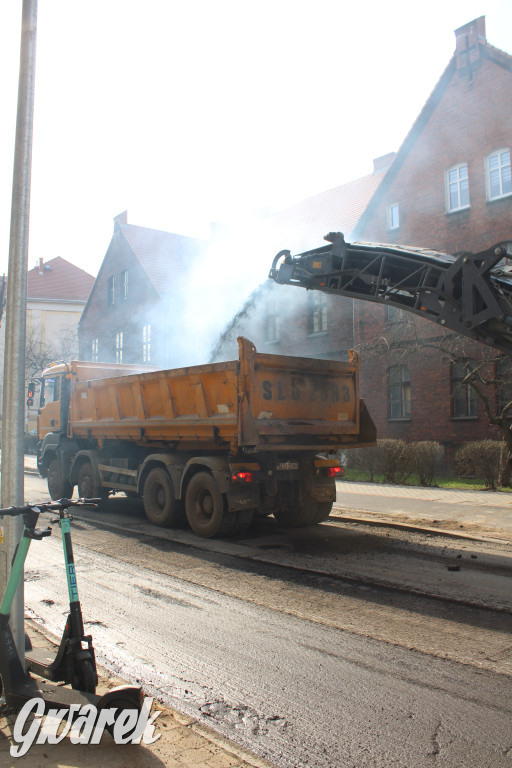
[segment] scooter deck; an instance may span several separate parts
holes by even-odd
[[[52,684],[45,681],[37,681],[31,678],[27,678],[16,685],[12,690],[4,692],[6,697],[7,704],[18,710],[29,700],[35,698],[42,698],[45,703],[45,713],[50,709],[59,708],[69,709],[71,705],[77,705],[80,707],[88,704],[97,705],[101,697],[95,694],[91,694]]]
[[[35,665],[42,667],[50,667],[55,661],[55,654],[51,651],[53,650],[40,647],[32,647],[31,651],[25,651],[25,665],[27,669],[31,669]]]

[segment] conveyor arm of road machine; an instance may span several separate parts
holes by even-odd
[[[324,239],[330,244],[293,256],[286,250],[279,252],[274,259],[269,277],[277,282],[397,307],[419,315],[458,333],[472,338],[512,355],[512,267],[507,265],[507,248],[505,243],[498,244],[480,253],[467,253],[455,256],[421,248],[373,243],[346,243],[342,233],[329,233]]]

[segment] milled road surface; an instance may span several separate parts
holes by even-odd
[[[220,731],[280,766],[342,767],[347,766],[505,766],[512,745],[511,730],[512,701],[510,677],[429,656],[244,600],[246,575],[240,571],[240,597],[233,597],[142,566],[143,560],[152,555],[151,547],[135,540],[116,543],[136,565],[78,546],[76,560],[83,606],[100,658],[124,676],[141,679],[148,690],[188,713],[199,714]],[[61,557],[58,539],[33,546],[26,587],[26,604],[54,632],[60,631],[66,611],[65,595],[56,592],[55,565]],[[166,552],[171,567],[173,552]]]
[[[136,506],[114,502],[103,516],[104,525],[117,525],[120,530],[77,521],[73,525],[79,585],[84,612],[100,661],[129,679],[141,679],[147,691],[186,713],[197,716],[233,740],[262,755],[281,768],[412,767],[510,766],[512,751],[511,616],[502,605],[490,611],[457,602],[463,594],[469,603],[480,572],[488,581],[478,594],[492,594],[493,582],[504,584],[511,567],[505,546],[436,539],[374,529],[365,532],[341,523],[319,526],[311,538],[280,533],[275,526],[258,531],[254,541],[197,543],[187,532],[163,531],[147,524]],[[60,635],[67,610],[58,535],[50,539],[33,543],[27,564],[26,605],[33,616]],[[416,587],[423,583],[429,564],[440,594],[432,598],[392,588],[400,573]],[[395,571],[388,586],[373,583],[380,558]],[[355,578],[344,578],[343,570],[359,569]],[[460,579],[467,569],[472,578],[452,584],[450,578]],[[416,559],[423,559],[424,567],[414,576]],[[447,571],[454,562],[464,564],[460,571]],[[322,561],[330,559],[326,573],[321,573]],[[365,563],[370,562],[370,579],[365,578]],[[36,485],[28,497],[41,497]]]

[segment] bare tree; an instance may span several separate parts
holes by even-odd
[[[408,359],[420,355],[424,355],[426,350],[433,350],[441,360],[459,368],[461,372],[457,385],[461,390],[469,386],[481,403],[489,423],[498,429],[504,441],[504,447],[500,481],[501,485],[510,485],[510,464],[512,456],[512,359],[491,347],[476,343],[468,338],[441,329],[433,336],[426,323],[417,322],[415,315],[398,310],[395,322],[389,322],[386,326],[385,332],[358,346],[357,350],[366,362],[385,355],[388,365],[399,365],[406,364]]]
[[[43,342],[40,329],[32,329],[27,333],[26,342],[26,374],[27,380],[33,379],[41,374],[42,370],[53,363],[61,361],[68,362],[76,355],[78,340],[76,328],[68,328],[62,330],[58,341],[49,342]]]

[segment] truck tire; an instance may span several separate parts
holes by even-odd
[[[47,482],[49,494],[52,500],[58,500],[62,498],[71,498],[73,491],[73,487],[70,481],[64,478],[58,461],[55,457],[49,464],[47,474]]]
[[[108,498],[108,490],[102,488],[97,485],[92,465],[90,461],[85,461],[80,467],[77,480],[78,493],[80,498],[100,498],[104,500]]]
[[[199,472],[193,476],[188,485],[185,500],[186,515],[191,528],[197,535],[205,538],[220,537],[228,535],[233,531],[236,523],[236,515],[232,512],[228,512],[225,498],[221,493],[213,476],[207,472]]]
[[[143,502],[146,515],[149,521],[156,525],[163,527],[181,527],[185,519],[183,504],[175,499],[171,479],[167,471],[162,467],[155,467],[148,474],[144,482],[143,491]]]

